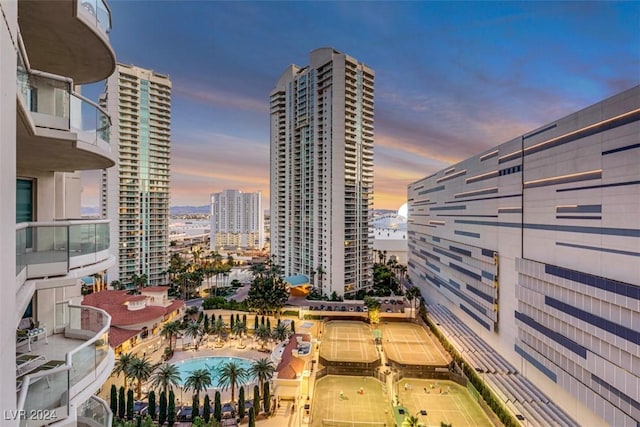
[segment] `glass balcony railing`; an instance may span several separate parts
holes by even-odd
[[[106,359],[109,352],[108,335],[111,317],[104,311],[92,307],[68,305],[68,312],[69,323],[65,328],[65,337],[76,339],[86,339],[86,342],[67,354],[67,361],[73,368],[69,376],[69,386],[72,392],[72,396],[85,389],[87,385],[93,383],[102,375],[105,368],[103,363]]]
[[[77,425],[80,427],[111,427],[112,425],[113,415],[107,403],[97,396],[93,396],[77,408]]]
[[[104,0],[78,0],[78,14],[81,14],[91,22],[104,33],[107,38],[111,28],[111,12],[108,6]]]
[[[110,225],[110,220],[102,220],[88,221],[81,220],[77,221],[68,221],[24,223],[16,225],[16,277],[24,273],[26,279],[64,275],[75,268],[103,261],[109,258],[108,252],[110,241],[109,231]]]
[[[25,375],[18,376],[16,380],[16,390],[18,394],[18,410],[23,410],[31,414],[55,414],[55,419],[41,418],[21,421],[20,426],[39,426],[59,421],[69,416],[69,403],[89,387],[92,394],[100,387],[113,368],[113,353],[109,348],[109,328],[111,324],[111,317],[105,312],[94,307],[68,305],[68,321],[63,335],[72,343],[83,342],[66,353],[65,360],[50,360]],[[90,399],[78,407],[77,415],[93,421],[87,425],[110,425],[111,412],[108,407],[100,408],[99,401],[93,403]],[[103,424],[98,420],[104,420],[110,424]]]
[[[90,388],[92,394],[108,376],[113,366],[113,355],[108,344],[108,333],[111,321],[110,316],[102,310],[92,307],[68,305],[66,316],[68,322],[64,329],[64,336],[71,342],[84,341],[79,346],[75,346],[66,353],[65,360],[50,360],[30,373],[17,378],[18,410],[23,410],[27,413],[55,414],[56,418],[47,420],[41,418],[21,421],[20,426],[41,426],[69,417],[69,403],[81,393]],[[91,398],[77,408],[78,424],[107,426],[111,424],[111,412],[103,401]]]
[[[19,52],[18,56],[17,77],[17,87],[26,109],[30,112],[36,126],[76,132],[81,141],[95,145],[101,140],[108,144],[111,124],[110,116],[98,105],[79,94],[72,91],[72,83],[70,79],[35,70],[30,70],[27,63]]]

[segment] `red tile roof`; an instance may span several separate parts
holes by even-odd
[[[134,336],[141,332],[141,330],[129,330],[116,327],[112,326],[109,331],[109,343],[110,347],[115,348]]]
[[[180,300],[174,300],[168,307],[147,305],[143,308],[135,310],[129,310],[127,306],[127,302],[145,300],[147,297],[143,295],[129,295],[128,291],[107,290],[84,296],[82,304],[96,307],[104,310],[112,316],[111,326],[127,326],[136,324],[149,322],[155,320],[162,321],[162,317],[169,314],[185,305],[184,301]]]
[[[295,334],[290,337],[290,341],[285,347],[282,354],[281,360],[276,369],[278,379],[295,379],[303,370],[306,362],[302,359],[293,355],[292,351],[296,349],[298,344],[297,337],[301,337],[301,341],[310,341],[310,336],[307,334]]]

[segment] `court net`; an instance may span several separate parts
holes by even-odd
[[[322,419],[322,427],[387,427],[387,424],[383,422],[359,421],[350,421],[330,419]]]

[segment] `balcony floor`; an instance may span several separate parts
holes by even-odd
[[[65,374],[60,373],[51,376],[50,383],[43,378],[30,386],[27,400],[23,409],[27,410],[32,409],[53,408],[57,407],[68,387]],[[67,353],[80,346],[85,340],[64,338],[64,334],[55,334],[48,337],[48,345],[42,337],[31,344],[32,351],[28,353],[28,347],[24,345],[17,348],[18,352],[45,356],[48,361],[52,360],[65,361]],[[74,355],[73,359],[74,365],[70,372],[70,383],[74,384],[95,370],[95,354],[94,345],[90,345]]]

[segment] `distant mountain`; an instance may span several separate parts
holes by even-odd
[[[177,215],[198,214],[210,214],[210,205],[205,205],[203,206],[176,206],[170,207],[170,215]]]

